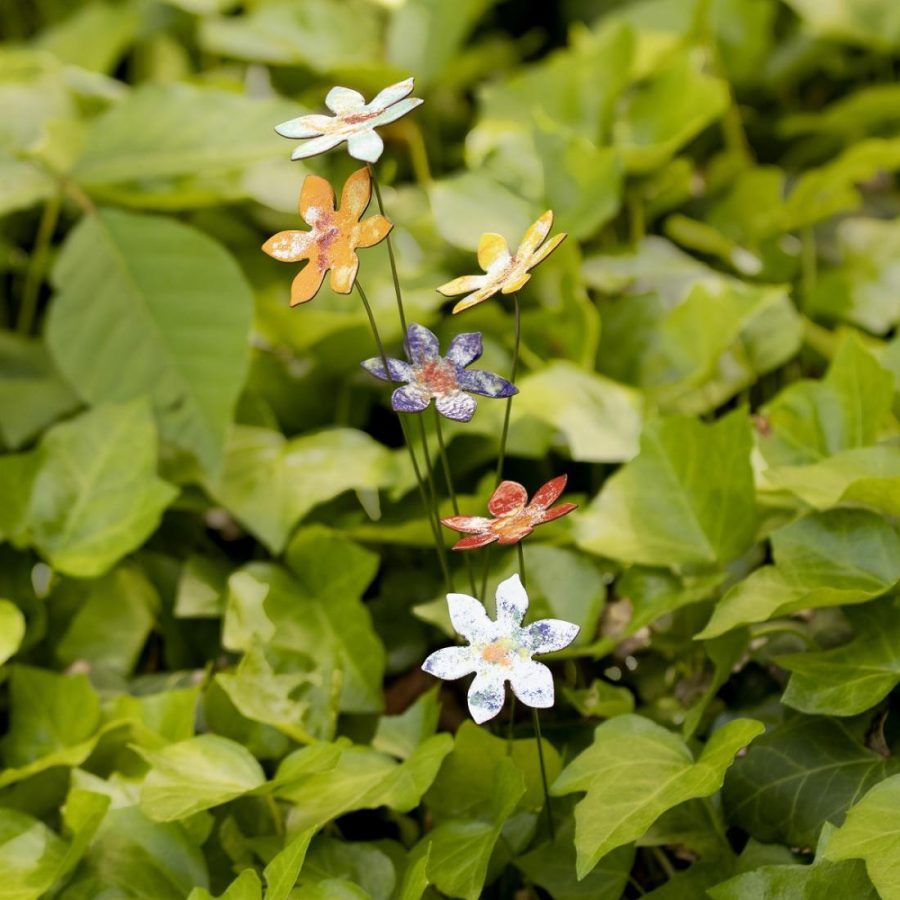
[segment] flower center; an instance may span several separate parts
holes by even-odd
[[[514,538],[520,536],[524,530],[531,528],[534,523],[534,518],[527,508],[523,507],[513,512],[498,518],[493,521],[491,527],[492,531],[501,537]]]
[[[319,264],[320,268],[325,269],[329,268],[332,264],[330,251],[333,244],[340,234],[340,229],[329,222],[326,222],[324,227],[318,230],[316,241],[319,251]]]
[[[371,111],[347,114],[341,117],[344,124],[358,124],[369,120],[380,114],[381,110]]]
[[[421,386],[433,395],[438,396],[458,389],[458,381],[455,366],[447,361],[441,359],[427,362],[418,367],[417,373],[417,379]]]
[[[492,664],[507,667],[512,666],[512,646],[509,638],[501,638],[483,647],[481,651],[481,656],[484,661]]]

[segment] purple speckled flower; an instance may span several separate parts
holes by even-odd
[[[409,362],[388,358],[389,375],[385,371],[383,360],[378,357],[363,361],[362,366],[373,375],[384,380],[406,383],[404,387],[396,389],[391,397],[394,411],[411,413],[425,410],[434,398],[437,411],[447,418],[462,422],[470,421],[475,411],[477,402],[468,394],[474,394],[495,398],[506,398],[519,392],[512,383],[496,374],[484,370],[466,369],[484,352],[481,333],[465,333],[457,335],[451,342],[446,356],[442,357],[437,337],[423,325],[411,324],[407,330],[406,349]]]

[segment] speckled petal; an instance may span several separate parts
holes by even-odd
[[[516,696],[523,704],[535,708],[548,708],[553,706],[554,700],[554,686],[552,674],[548,667],[538,662],[531,660],[524,660],[514,663],[510,679],[510,684]]]
[[[275,259],[287,262],[296,262],[308,257],[311,243],[312,231],[288,230],[277,233],[268,239],[261,247],[264,252]]]
[[[347,213],[355,219],[359,220],[367,208],[371,198],[371,178],[368,168],[364,166],[351,174],[346,180],[342,189],[340,207],[342,212]]]
[[[412,92],[414,88],[414,78],[411,77],[404,80],[386,87],[379,92],[368,105],[368,109],[373,110],[382,109],[401,100]]]
[[[332,117],[319,114],[301,116],[281,123],[275,126],[275,131],[283,137],[295,139],[307,139],[322,135],[324,131],[332,121]]]
[[[435,677],[445,680],[455,680],[471,673],[476,670],[473,658],[473,650],[469,647],[447,647],[436,651],[429,655],[422,665],[422,669]]]
[[[489,618],[484,607],[479,600],[469,595],[458,593],[448,593],[447,598],[449,614],[454,629],[463,637],[471,643],[489,643],[496,638],[497,627]]]
[[[499,530],[498,543],[505,546],[518,543],[533,532],[533,526],[527,525],[522,525],[515,528],[506,523],[500,532]]]
[[[429,394],[412,385],[408,385],[405,387],[399,388],[392,393],[391,404],[393,409],[398,412],[415,413],[420,412],[427,408],[431,398]]]
[[[374,130],[368,129],[348,136],[348,151],[351,156],[360,160],[373,163],[378,161],[384,149],[384,145],[382,139]]]
[[[407,362],[391,358],[387,359],[390,375],[390,380],[398,382],[409,382],[412,378],[412,373],[411,368]],[[384,367],[383,360],[379,357],[363,360],[361,364],[369,373],[383,380],[388,380]]]
[[[541,524],[553,521],[577,509],[577,504],[571,503],[562,503],[544,512],[541,519]]]
[[[526,488],[517,482],[507,480],[501,482],[494,491],[488,502],[488,510],[495,516],[502,516],[523,508],[527,502],[528,498]]]
[[[290,305],[295,306],[309,301],[316,295],[324,278],[326,269],[321,269],[310,260],[292,281]]]
[[[533,254],[529,260],[527,268],[532,269],[549,256],[562,242],[567,237],[567,233],[562,233],[555,236],[548,241]]]
[[[307,140],[301,142],[294,150],[290,156],[294,160],[308,158],[328,151],[346,139],[344,135],[337,133],[335,134],[327,134]]]
[[[531,254],[539,247],[551,230],[554,216],[552,210],[547,210],[528,228],[517,250],[517,257],[522,258]]]
[[[553,619],[543,619],[529,625],[526,630],[528,634],[529,646],[532,653],[546,653],[558,651],[571,644],[577,636],[580,629],[578,625],[563,620]]]
[[[334,292],[344,294],[349,294],[353,287],[358,269],[359,265],[359,260],[355,253],[352,253],[350,260],[339,265],[334,265],[331,271],[329,279],[329,286]]]
[[[480,548],[496,541],[498,536],[490,531],[483,534],[471,535],[456,542],[451,549],[455,551]]]
[[[485,283],[487,279],[485,275],[465,275],[452,280],[438,287],[437,291],[443,295],[448,297],[479,290]]]
[[[483,233],[480,238],[477,253],[478,264],[486,271],[492,268],[495,264],[504,265],[510,262],[510,253],[506,240],[502,235],[494,233]]]
[[[335,86],[327,94],[325,100],[325,105],[331,110],[338,115],[342,115],[353,112],[361,111],[365,106],[365,99],[363,95],[356,91],[345,87]]]
[[[529,600],[518,573],[500,583],[497,588],[495,596],[496,602],[496,622],[506,630],[512,625],[520,626],[529,605]]]
[[[483,302],[498,293],[499,289],[496,287],[486,287],[472,293],[458,302],[452,309],[452,314],[457,314]]]
[[[316,175],[307,175],[302,185],[298,203],[300,215],[308,223],[314,226],[324,213],[333,215],[335,208],[335,195],[330,183],[325,179]]]
[[[463,390],[480,395],[493,398],[505,398],[518,393],[518,389],[509,381],[494,373],[483,370],[474,369],[461,372],[458,379],[459,386]]]
[[[477,405],[476,401],[467,394],[461,391],[451,391],[436,398],[435,403],[438,412],[446,418],[460,422],[469,422],[474,415]]]
[[[561,475],[549,481],[540,487],[533,497],[530,503],[528,504],[530,508],[546,508],[552,505],[564,491],[567,481],[567,475]]]
[[[477,534],[487,531],[493,520],[485,517],[475,516],[452,516],[441,519],[442,524],[453,530],[464,533],[472,533]]]
[[[483,353],[483,342],[481,333],[477,332],[457,334],[452,340],[449,346],[446,358],[458,365],[464,367],[477,360]]]
[[[424,361],[429,361],[438,359],[440,355],[440,347],[438,339],[428,328],[415,323],[408,325],[406,345],[410,360],[414,366],[420,364]]]
[[[355,235],[356,246],[363,248],[371,247],[384,239],[394,226],[387,218],[379,214],[374,214],[363,221],[357,227]]]
[[[519,291],[530,281],[531,275],[526,272],[515,278],[509,278],[504,281],[500,291],[505,295],[516,293]]]
[[[379,115],[370,120],[370,126],[375,127],[382,126],[395,121],[410,112],[417,107],[422,104],[423,100],[419,98],[409,98],[400,101],[384,109]]]
[[[499,667],[490,667],[478,672],[471,685],[468,692],[468,706],[473,719],[477,724],[481,724],[495,717],[501,710],[505,700],[504,675]]]

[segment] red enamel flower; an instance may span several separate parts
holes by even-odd
[[[458,541],[451,549],[458,550],[477,548],[496,541],[503,545],[515,544],[530,534],[537,525],[552,521],[577,509],[577,504],[567,503],[552,506],[562,493],[567,483],[567,476],[563,475],[553,479],[542,486],[528,503],[527,490],[519,483],[512,481],[503,481],[495,490],[488,503],[488,508],[494,518],[471,516],[453,516],[440,520],[448,528],[471,535]]]

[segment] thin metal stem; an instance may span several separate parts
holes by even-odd
[[[406,346],[407,326],[398,273],[390,232],[386,238],[392,276],[395,290],[396,302],[402,330],[404,346]],[[379,211],[384,217],[385,213],[379,182],[374,167],[371,163],[367,163],[374,188]]]
[[[506,448],[513,396],[509,396],[507,401],[501,437],[496,474],[496,480],[497,484],[501,483],[506,452]],[[519,358],[520,336],[521,326],[518,293],[513,295],[514,303],[514,347],[510,381],[514,384],[517,375]]]
[[[448,456],[442,430],[441,416],[436,407],[434,407],[434,412],[440,455],[446,483],[455,516],[460,516],[460,511],[457,496],[454,488]],[[476,595],[476,588],[474,572],[469,554],[463,550],[463,556],[473,597]]]
[[[435,542],[435,546],[448,591],[452,591],[452,581],[445,553],[445,549],[439,527],[436,522],[432,507],[427,498],[420,467],[413,448],[403,415],[398,413],[405,444],[410,458],[424,510],[432,531]],[[358,280],[355,285],[363,303],[386,375],[390,380],[390,372],[387,355],[377,327],[375,318],[367,297]]]
[[[439,553],[443,556],[446,566],[446,549],[442,538],[438,498],[433,475],[433,465],[427,439],[423,414],[416,414],[420,428],[420,435],[425,462],[425,480],[431,500],[431,506]],[[450,585],[449,590],[454,591],[452,575],[447,565],[447,571]]]
[[[555,828],[553,820],[543,751],[539,717],[537,708],[532,708],[534,729],[537,741],[538,756],[543,789],[545,801],[545,809],[549,833],[551,841],[555,841]]]

